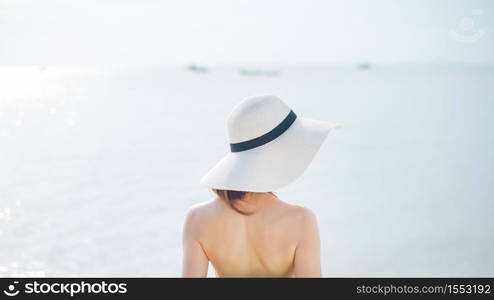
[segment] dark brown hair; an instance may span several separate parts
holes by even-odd
[[[238,201],[242,201],[243,197],[248,193],[244,191],[220,190],[222,189],[212,189],[215,194],[220,198],[228,202],[231,207],[237,212],[243,215],[249,215],[253,214],[242,210],[238,208]]]

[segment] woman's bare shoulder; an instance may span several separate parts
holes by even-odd
[[[314,212],[310,209],[306,207],[299,205],[290,204],[286,202],[279,200],[280,204],[283,206],[285,211],[293,216],[303,218],[310,218],[315,217],[315,216]]]
[[[186,214],[186,220],[190,222],[199,222],[207,219],[213,215],[218,213],[223,207],[223,203],[219,199],[213,198],[213,199],[195,204],[189,208]]]
[[[312,224],[317,223],[317,219],[315,213],[311,210],[309,208],[298,205],[287,204],[285,203],[287,207],[286,211],[289,218],[296,223],[300,225],[303,224]]]
[[[197,240],[200,240],[204,238],[217,221],[221,219],[219,215],[224,208],[222,208],[223,205],[219,199],[214,199],[207,201],[196,204],[189,208],[186,214],[184,226],[184,235],[193,237]]]

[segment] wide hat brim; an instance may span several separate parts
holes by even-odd
[[[332,123],[298,117],[288,130],[272,141],[256,148],[240,152],[232,152],[228,154],[221,160],[202,178],[201,183],[215,189],[256,192],[267,192],[274,191],[289,184],[303,174],[313,159],[328,134],[336,125]]]

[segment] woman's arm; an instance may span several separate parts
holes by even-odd
[[[321,277],[320,252],[320,240],[316,216],[310,211],[306,209],[303,209],[303,215],[301,219],[300,234],[299,242],[295,252],[294,267],[294,277]]]
[[[183,230],[183,254],[182,273],[182,277],[207,277],[208,265],[209,261],[198,239],[198,231],[200,228],[197,223],[198,223],[197,212],[191,209],[187,215]]]

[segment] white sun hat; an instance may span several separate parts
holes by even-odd
[[[201,183],[212,188],[226,190],[257,192],[268,192],[276,190],[287,185],[299,177],[309,165],[326,137],[331,130],[339,128],[338,124],[320,121],[298,117],[285,102],[275,96],[267,95],[247,98],[238,104],[229,115],[227,123],[230,147],[231,151],[220,161],[202,178]]]

